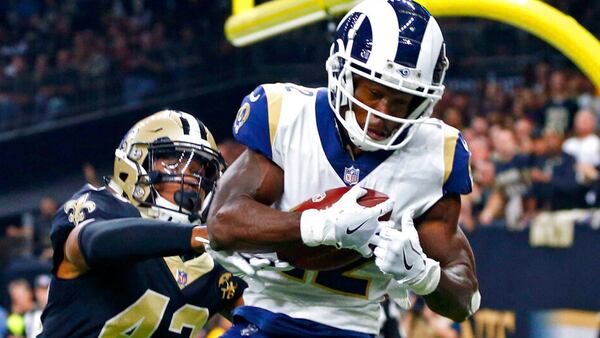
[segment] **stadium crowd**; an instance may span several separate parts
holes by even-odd
[[[26,0],[22,1],[3,1],[0,5],[0,131],[57,118],[83,110],[98,109],[122,104],[137,105],[144,99],[165,89],[173,91],[192,81],[202,78],[204,58],[209,58],[222,40],[206,39],[215,35],[214,29],[220,30],[222,17],[226,12],[218,7],[192,1],[154,2],[133,1]]]
[[[476,226],[505,225],[512,229],[522,229],[529,225],[535,215],[542,210],[554,211],[559,210],[592,208],[598,206],[597,196],[599,191],[598,170],[600,163],[600,139],[597,135],[597,120],[600,115],[600,98],[595,96],[592,84],[581,74],[571,70],[553,69],[549,63],[539,62],[523,76],[523,85],[513,87],[507,90],[493,81],[482,82],[480,95],[471,95],[449,88],[437,108],[437,116],[462,131],[472,154],[471,163],[474,182],[474,191],[464,199],[462,223],[467,230],[473,230]]]
[[[223,16],[229,12],[228,8],[207,5],[200,1],[147,1],[23,0],[0,2],[0,132],[35,121],[49,120],[80,111],[82,106],[99,108],[108,105],[134,105],[164,89],[164,85],[175,84],[168,90],[175,91],[188,81],[193,81],[210,68],[206,61],[213,55],[231,55],[231,50],[221,37]],[[465,87],[451,78],[443,99],[436,107],[435,116],[462,131],[472,154],[473,193],[464,198],[460,224],[467,232],[488,226],[505,227],[512,230],[525,230],[542,211],[550,211],[597,208],[600,202],[600,142],[597,123],[600,113],[600,101],[591,82],[574,68],[536,58],[511,83],[487,76],[471,77],[470,86]],[[0,266],[3,270],[0,283],[9,293],[0,297],[0,337],[33,337],[45,301],[51,252],[49,233],[51,218],[61,203],[50,196],[43,199],[33,218],[24,217],[21,224],[3,224],[0,228]],[[600,4],[582,5],[583,1],[548,1],[573,16],[598,37]],[[430,328],[440,328],[438,333],[428,333],[432,337],[457,337],[456,331],[425,309],[420,308],[405,318],[403,326],[409,331],[415,325],[405,322],[416,319],[433,323]],[[485,30],[486,39],[497,36],[494,54],[510,57],[512,40],[501,34],[503,30],[479,21],[475,26]],[[468,60],[457,60],[457,64],[464,69],[487,49],[462,46],[453,50],[469,56]],[[230,163],[242,150],[230,140],[221,144],[224,155]],[[92,184],[99,185],[93,166],[85,165],[83,177]],[[205,36],[220,36],[216,41],[206,42]],[[225,325],[216,319],[211,325],[218,327]],[[525,46],[529,40],[524,36],[520,41]],[[203,21],[192,16],[201,12]],[[448,21],[452,25],[458,25],[458,21]]]

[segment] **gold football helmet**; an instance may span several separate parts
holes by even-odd
[[[162,110],[138,122],[128,131],[115,152],[114,172],[110,186],[139,209],[143,217],[182,222],[194,222],[201,218],[202,210],[208,205],[217,181],[225,167],[224,161],[218,150],[213,136],[204,124],[188,113],[172,110]],[[172,186],[178,184],[172,191],[172,196],[161,196],[159,186]]]

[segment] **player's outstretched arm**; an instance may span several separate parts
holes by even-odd
[[[284,174],[281,168],[261,154],[252,150],[248,149],[232,164],[221,178],[211,206],[208,218],[208,225],[211,247],[218,250],[261,251],[273,251],[288,244],[301,242],[300,225],[301,212],[284,212],[271,208],[271,204],[278,200],[283,193],[284,183]]]
[[[75,278],[93,268],[133,262],[155,257],[161,257],[204,252],[204,246],[202,238],[207,238],[206,227],[140,218],[123,218],[103,221],[98,221],[79,226],[72,230],[67,239],[64,246],[65,256],[57,271],[58,277],[70,279]]]
[[[432,293],[424,296],[428,305],[433,311],[459,322],[464,320],[479,308],[479,301],[478,284],[475,271],[475,262],[472,250],[463,232],[458,226],[458,220],[461,204],[459,195],[447,195],[442,198],[422,216],[414,221],[418,224],[418,233],[421,245],[426,256],[440,263],[441,274],[438,286]]]

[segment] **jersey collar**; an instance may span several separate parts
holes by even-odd
[[[319,88],[317,94],[315,110],[316,116],[317,128],[323,151],[331,166],[342,180],[348,186],[353,185],[358,183],[391,155],[394,151],[381,151],[370,152],[364,151],[357,158],[353,159],[347,149],[343,142],[337,126],[335,115],[330,106],[328,100],[328,92],[326,88]]]

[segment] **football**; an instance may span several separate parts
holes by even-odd
[[[350,249],[338,249],[333,246],[324,246],[309,247],[302,244],[298,244],[277,251],[278,258],[289,262],[292,266],[303,269],[320,271],[337,269],[357,261],[362,257],[357,251]],[[341,187],[332,189],[317,195],[293,208],[292,211],[302,211],[310,209],[325,209],[329,207],[341,198],[351,187]],[[388,196],[384,194],[371,189],[366,189],[367,193],[357,200],[359,204],[366,207],[372,207],[388,199]],[[378,218],[381,220],[389,220],[390,214],[389,213]]]

